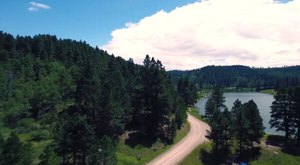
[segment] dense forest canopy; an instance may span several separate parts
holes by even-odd
[[[269,89],[287,87],[298,85],[300,85],[300,66],[296,66],[268,68],[253,68],[246,66],[236,65],[231,66],[208,66],[198,69],[187,71],[170,71],[174,82],[178,81],[180,77],[184,76],[189,77],[190,81],[191,81],[197,84],[199,88],[210,88],[215,85],[219,85],[225,87],[236,87],[237,89],[244,88],[252,88],[258,91],[264,89]]]
[[[228,87],[234,87],[238,90],[244,88],[259,90],[273,88],[278,89],[300,85],[300,66],[296,66],[276,68],[252,68],[245,66],[209,66],[189,71],[166,71],[161,61],[157,60],[146,55],[142,66],[135,64],[132,59],[126,60],[109,54],[105,51],[90,46],[85,42],[66,39],[59,39],[54,35],[16,36],[0,31],[0,164],[74,164],[116,164],[116,148],[120,135],[130,131],[131,135],[146,138],[152,142],[159,140],[167,145],[173,143],[177,130],[181,128],[187,118],[186,108],[194,105],[198,98],[198,90],[204,88],[211,88],[215,86]],[[230,111],[223,105],[224,99],[220,90],[214,90],[206,107],[207,117],[216,117],[221,120],[214,120],[209,123],[218,129],[219,123],[226,122],[230,127],[235,121],[231,118],[234,113],[239,114],[240,110]],[[255,104],[250,101],[236,108],[258,110]],[[228,148],[232,138],[225,130],[224,135],[225,140],[221,142]],[[244,137],[239,135],[241,143],[257,141],[257,136],[245,142]],[[299,146],[299,116],[297,112],[297,134]],[[237,128],[234,134],[238,134],[239,129],[250,128],[247,123],[241,128]],[[212,128],[211,138],[219,137]],[[295,107],[298,107],[299,98],[295,96]]]
[[[91,47],[87,43],[66,39],[58,39],[53,35],[21,36],[15,37],[8,33],[0,32],[0,135],[0,164],[10,164],[13,160],[15,164],[27,162],[31,164],[32,159],[41,164],[116,164],[116,158],[115,151],[119,136],[129,130],[146,137],[150,137],[154,141],[158,139],[167,144],[173,143],[176,134],[176,130],[181,128],[187,117],[186,113],[187,105],[177,91],[161,62],[147,55],[142,66],[134,64],[132,59],[127,61],[119,57],[115,57],[100,49]],[[41,147],[43,153],[36,151],[36,145],[31,145],[31,143],[48,145]],[[34,153],[30,155],[32,148]],[[185,90],[184,86],[181,91]]]

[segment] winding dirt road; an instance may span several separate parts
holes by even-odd
[[[206,130],[209,130],[209,126],[205,123],[201,121],[189,114],[188,115],[188,119],[187,119],[190,125],[190,130],[186,137],[179,142],[170,149],[147,164],[148,165],[174,165],[178,164],[191,152],[200,144],[206,142],[204,141],[209,141],[205,138],[206,132]]]

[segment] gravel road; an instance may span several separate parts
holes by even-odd
[[[149,161],[148,165],[174,165],[178,164],[190,153],[200,144],[206,142],[204,141],[208,141],[206,137],[205,139],[206,131],[210,128],[207,124],[188,114],[188,119],[187,119],[190,125],[190,130],[186,137],[176,144],[171,148],[167,151],[150,162]]]

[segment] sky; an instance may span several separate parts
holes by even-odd
[[[179,69],[183,70],[199,68],[208,65],[245,65],[259,67],[265,67],[299,65],[300,59],[300,0],[283,0],[279,1],[269,0],[144,0],[45,0],[34,1],[17,0],[0,0],[0,30],[16,35],[52,34],[59,37],[85,41],[93,47],[97,46],[117,56],[121,56],[125,59],[133,58],[135,62],[141,64],[146,54],[161,60],[167,70]]]

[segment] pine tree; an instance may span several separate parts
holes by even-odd
[[[205,114],[208,119],[212,118],[212,114],[213,115],[215,111],[221,111],[225,109],[227,107],[224,105],[225,99],[221,90],[218,86],[215,86],[212,93],[207,102],[205,106]]]
[[[10,136],[5,142],[3,145],[3,149],[2,150],[0,163],[1,165],[10,164],[16,164],[20,161],[21,157],[21,152],[22,144],[17,136],[13,131]]]
[[[19,161],[19,165],[32,165],[33,155],[32,151],[32,147],[30,143],[24,143],[26,144],[22,144],[21,155],[21,160]]]
[[[297,146],[300,146],[300,87],[296,87],[293,92],[292,99],[294,104],[293,107],[293,113],[294,119],[293,121],[295,126],[296,132],[296,138]]]
[[[53,146],[50,144],[51,145],[47,145],[43,152],[39,157],[40,160],[39,165],[57,165],[59,164],[59,160],[57,156],[54,152]]]
[[[259,113],[259,108],[258,110],[257,106],[253,100],[251,100],[243,104],[244,108],[245,114],[249,123],[249,128],[248,130],[244,130],[248,132],[248,138],[251,143],[252,149],[253,147],[253,142],[255,142],[260,143],[260,139],[263,135],[264,134],[264,130],[263,121]]]
[[[277,93],[274,98],[275,98],[271,106],[271,118],[269,122],[271,126],[271,128],[275,127],[277,131],[284,131],[285,133],[285,141],[287,142],[294,131],[293,124],[293,116],[291,102],[289,95],[287,90],[283,89],[279,89],[278,88]]]
[[[175,121],[178,128],[178,129],[182,129],[181,128],[184,122],[186,122],[187,116],[187,112],[186,114],[187,107],[186,107],[184,102],[180,96],[176,96],[174,104],[175,114]]]
[[[105,165],[113,165],[117,163],[116,150],[116,142],[112,139],[106,136],[103,136],[100,141],[100,148],[98,150],[101,156],[100,162]],[[91,164],[93,164],[92,162]],[[98,162],[97,164],[99,164]]]
[[[4,139],[1,133],[0,134],[0,149],[2,149],[4,143]]]
[[[4,143],[2,146],[3,147],[1,153],[0,160],[0,164],[3,165],[11,164],[18,165],[22,165],[22,164],[26,165],[30,165],[32,162],[31,148],[30,144],[22,144],[17,136],[13,131],[10,136]]]
[[[188,106],[192,106],[196,103],[198,98],[196,85],[193,83],[191,83],[187,77],[183,78],[181,77],[178,82],[177,85],[177,90],[179,94],[183,99],[187,107]]]
[[[11,51],[15,50],[16,42],[15,38],[10,34],[4,33],[3,42],[3,48],[8,51]]]
[[[74,164],[72,165],[82,164],[86,161],[91,147],[94,143],[95,135],[92,127],[87,123],[87,119],[83,116],[79,114],[80,109],[79,111],[78,107],[71,107],[67,110],[70,112],[65,113],[60,116],[60,120],[58,124],[56,129],[54,141],[54,145],[55,151],[57,155],[61,156],[62,160],[61,159],[62,164]]]
[[[217,154],[219,153],[219,149],[221,144],[221,138],[222,140],[221,134],[222,134],[221,117],[221,112],[219,111],[215,111],[213,115],[212,116],[210,124],[211,129],[208,133],[207,138],[213,141],[214,145],[214,150]]]
[[[99,116],[99,121],[98,125],[102,127],[101,129],[105,134],[115,138],[123,132],[125,128],[125,123],[128,116],[131,112],[131,105],[130,105],[128,92],[125,85],[126,85],[125,79],[122,75],[120,66],[114,58],[109,62],[107,70],[105,73],[105,80],[104,80],[100,98],[100,103],[99,107],[101,107],[102,111],[102,116]],[[98,128],[98,126],[95,127]]]
[[[141,69],[139,75],[139,80],[140,84],[136,91],[136,97],[135,113],[139,118],[139,132],[145,135],[154,139],[160,138],[164,141],[168,141],[169,137],[174,137],[169,135],[170,129],[167,128],[172,128],[173,120],[175,117],[177,123],[182,124],[185,118],[185,115],[183,115],[185,109],[178,110],[182,107],[179,103],[175,102],[178,95],[174,90],[170,80],[168,78],[164,68],[160,61],[153,58],[151,58],[147,55],[144,61],[144,65]]]
[[[147,125],[148,121],[148,117],[151,111],[149,110],[151,109],[150,100],[151,88],[150,90],[151,85],[150,80],[151,80],[150,65],[150,58],[147,54],[143,62],[143,67],[139,70],[138,77],[138,82],[140,82],[137,86],[135,90],[134,104],[133,121],[137,128],[136,128],[141,134],[146,133]]]
[[[213,99],[211,99],[209,98],[206,103],[205,106],[205,117],[209,119],[209,120],[211,119],[213,114],[214,114],[215,111],[217,111],[217,108],[215,104],[214,103]]]
[[[223,92],[221,90],[219,86],[218,86],[214,87],[214,88],[210,98],[212,98],[212,99],[218,110],[222,109],[220,108],[225,108],[225,104],[224,106],[225,101],[225,97],[223,96]]]
[[[227,155],[230,150],[230,145],[233,135],[232,136],[233,131],[232,126],[232,118],[231,114],[226,107],[225,109],[221,114],[222,119],[221,121],[222,131],[222,135],[224,143],[224,148]]]
[[[238,100],[237,99],[234,103],[234,105],[232,108],[231,112],[233,120],[233,125],[232,123],[233,129],[233,133],[235,137],[238,141],[239,145],[239,149],[240,157],[242,154],[242,149],[245,144],[247,145],[249,144],[248,139],[248,135],[247,133],[249,129],[250,125],[249,121],[246,116],[243,104]]]
[[[3,137],[1,133],[0,134],[0,165],[1,165],[1,162],[3,158],[2,159],[2,154],[3,146],[5,142]]]
[[[173,121],[172,119],[171,124],[169,124],[168,133],[167,139],[167,143],[172,144],[173,144],[176,137],[177,124],[176,123],[174,119]]]
[[[231,142],[233,136],[232,135],[232,120],[231,115],[227,108],[225,108],[224,111],[215,111],[213,115],[210,123],[211,131],[208,132],[208,138],[213,141],[214,145],[214,151],[216,154],[220,154],[220,150],[222,150],[222,154],[224,154],[227,156],[229,155]]]

